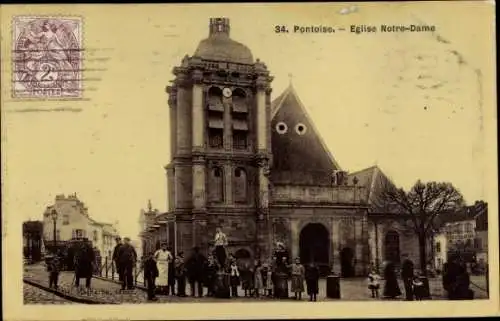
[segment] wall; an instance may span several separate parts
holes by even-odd
[[[447,262],[447,241],[446,236],[444,233],[440,233],[434,236],[434,238],[435,255],[434,260],[435,268],[442,271],[443,265],[443,264]],[[437,245],[439,242],[439,246]]]
[[[399,236],[399,243],[400,261],[402,261],[402,255],[407,254],[409,259],[412,261],[417,269],[420,267],[419,245],[417,236],[411,228],[406,226],[400,222],[390,219],[384,219],[382,220],[377,220],[376,225],[374,220],[371,221],[369,225],[369,229],[370,261],[374,264],[378,263],[379,270],[383,268],[384,261],[386,260],[386,251],[385,240],[388,232],[393,231],[397,232]],[[429,260],[432,254],[432,244],[429,239],[427,246],[427,254]]]

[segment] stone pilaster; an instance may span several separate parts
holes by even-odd
[[[291,219],[290,225],[291,239],[291,252],[292,258],[294,258],[299,257],[300,253],[299,245],[300,239],[299,221],[296,219]]]
[[[201,156],[197,156],[193,158],[193,183],[192,187],[193,193],[193,212],[204,212],[206,209],[206,172],[205,159]]]
[[[336,274],[340,275],[341,273],[340,250],[340,234],[339,227],[340,221],[335,219],[333,219],[331,225],[332,223],[331,229],[332,233],[331,238],[331,255],[333,262],[332,271]]]
[[[268,85],[267,81],[264,77],[260,76],[257,80],[257,91],[256,95],[257,111],[257,148],[259,152],[263,152],[267,153],[268,145],[268,139],[267,135],[268,125],[268,115],[266,105],[266,90]]]
[[[233,203],[233,175],[234,169],[232,165],[233,164],[226,164],[225,163],[223,172],[224,176],[223,178],[224,190],[224,198],[225,202],[223,202],[227,205],[232,205]]]
[[[224,125],[223,134],[223,146],[226,151],[231,151],[232,149],[232,123],[231,110],[232,98],[229,98],[223,97],[224,113],[224,117],[223,121]]]
[[[175,82],[177,86],[176,97],[177,101],[176,106],[176,136],[177,140],[176,145],[176,155],[183,154],[190,154],[192,147],[191,139],[192,135],[191,130],[192,107],[191,105],[192,97],[190,97],[190,86],[191,82],[186,72],[184,71],[178,71],[176,75],[177,76]]]
[[[166,89],[168,96],[169,113],[170,125],[169,123],[170,131],[170,151],[171,157],[175,157],[177,150],[177,111],[177,86],[171,86]]]
[[[204,146],[205,116],[203,102],[203,88],[202,84],[203,76],[202,72],[199,70],[195,70],[192,75],[193,84],[192,91],[192,142],[193,152],[197,152],[202,151]]]
[[[362,222],[361,218],[356,218],[354,222],[355,244],[355,271],[356,275],[362,275],[363,273],[363,250],[362,229]]]

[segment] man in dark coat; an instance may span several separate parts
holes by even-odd
[[[414,276],[414,266],[413,262],[409,259],[407,254],[406,254],[402,256],[404,257],[404,258],[401,269],[401,274],[403,281],[405,289],[406,300],[411,301],[413,300],[413,289],[412,285]]]
[[[118,256],[118,261],[120,266],[122,270],[123,275],[122,290],[128,289],[130,290],[134,288],[133,275],[133,269],[137,261],[137,255],[134,247],[130,243],[130,238],[126,237],[123,245],[119,247]]]
[[[144,262],[144,277],[147,288],[147,292],[148,300],[152,301],[156,301],[157,299],[155,295],[155,291],[156,289],[155,284],[155,280],[158,276],[158,269],[156,263],[152,254],[150,252],[150,254],[146,256],[146,258]]]
[[[187,262],[186,266],[187,270],[188,278],[191,288],[191,295],[195,297],[195,286],[197,286],[197,293],[199,297],[203,297],[203,284],[202,286],[203,279],[203,275],[205,264],[206,259],[200,252],[198,247],[193,248],[193,253]]]
[[[85,278],[86,282],[85,284],[87,289],[90,288],[92,275],[95,264],[95,254],[89,241],[85,239],[80,245],[75,254],[75,286],[78,287],[80,286],[80,278]]]
[[[183,252],[179,252],[174,262],[175,264],[175,277],[177,281],[177,295],[181,297],[185,297],[186,295],[185,291],[186,283],[186,272],[185,261],[184,257]]]
[[[118,273],[120,283],[121,282],[123,282],[123,275],[122,270],[120,266],[118,258],[120,247],[123,245],[120,237],[116,237],[116,244],[113,251],[112,260],[115,265],[117,273]]]
[[[176,283],[175,264],[175,259],[176,261],[175,255],[172,260],[168,263],[168,282],[167,295],[171,294],[172,296],[176,295],[176,291],[175,287]],[[173,252],[171,246],[166,249],[171,253]]]

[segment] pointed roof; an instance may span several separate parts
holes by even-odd
[[[291,82],[290,82],[288,87],[276,98],[271,102],[271,122],[275,119],[279,111],[284,108],[291,109],[299,109],[309,124],[311,132],[314,133],[322,148],[327,155],[333,168],[340,170],[341,168],[337,161],[335,159],[324,141],[322,137],[319,133],[308,113],[304,105],[298,96],[296,91]]]

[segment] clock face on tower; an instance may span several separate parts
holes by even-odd
[[[224,97],[228,98],[231,97],[232,93],[232,90],[231,89],[226,87],[225,89],[224,87],[222,94],[223,92]]]

